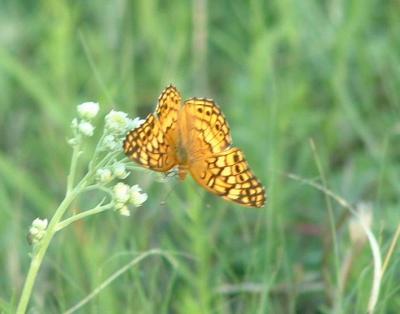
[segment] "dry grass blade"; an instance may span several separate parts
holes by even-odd
[[[343,207],[348,209],[351,213],[359,222],[368,239],[372,254],[373,258],[374,270],[373,280],[368,305],[368,313],[373,313],[376,306],[381,286],[382,273],[382,260],[379,246],[375,236],[371,230],[364,222],[359,216],[357,212],[354,207],[350,205],[347,201],[334,193],[330,190],[314,182],[300,177],[294,174],[287,174],[288,177],[294,180],[299,181],[315,188],[321,191],[333,199],[339,204]]]

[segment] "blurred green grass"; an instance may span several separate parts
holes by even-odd
[[[306,178],[319,180],[320,176],[309,141],[314,141],[329,188],[353,204],[370,201],[373,211],[372,227],[385,255],[399,221],[400,153],[400,39],[399,2],[370,0],[332,1],[208,1],[203,0],[162,2],[153,0],[80,2],[43,0],[35,2],[0,1],[0,205],[0,269],[0,309],[11,313],[18,299],[29,262],[26,234],[31,221],[37,217],[49,217],[64,193],[71,148],[66,143],[77,104],[87,100],[100,101],[104,113],[113,108],[143,117],[153,110],[159,93],[169,83],[175,84],[186,98],[194,96],[213,98],[222,108],[230,124],[235,145],[243,149],[253,169],[268,189],[268,206],[260,210],[242,208],[207,194],[190,179],[182,183],[159,184],[152,175],[133,174],[131,180],[142,185],[149,195],[148,202],[127,219],[110,212],[79,222],[56,236],[41,270],[30,306],[39,313],[60,313],[81,300],[111,274],[140,252],[155,248],[177,253],[178,266],[174,268],[160,257],[151,257],[119,278],[82,309],[83,313],[115,313],[131,311],[147,313],[362,313],[366,310],[372,273],[370,251],[365,246],[353,265],[344,291],[337,297],[338,277],[347,251],[353,249],[347,229],[348,217],[336,231],[338,254],[328,254],[327,261],[323,261],[324,251],[333,252],[328,240],[331,233],[327,205],[321,192],[286,177],[284,173],[294,173]],[[384,278],[376,313],[396,313],[400,305],[398,277],[399,255],[396,250]],[[335,223],[339,223],[346,210],[333,203]],[[84,209],[91,199],[84,199],[75,207]]]

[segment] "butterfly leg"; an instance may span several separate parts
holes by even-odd
[[[178,170],[178,174],[181,181],[183,181],[186,177],[188,170],[188,166],[186,165],[179,165]]]

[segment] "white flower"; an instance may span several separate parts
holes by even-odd
[[[84,135],[89,137],[93,135],[94,131],[94,126],[89,122],[85,121],[81,121],[79,124],[78,128],[80,132]]]
[[[41,220],[43,219],[36,218],[32,223],[32,224],[29,230],[29,234],[28,237],[31,243],[34,244],[38,243],[43,237],[46,231],[47,226],[48,224],[48,220],[46,219]]]
[[[126,132],[129,125],[129,120],[128,115],[124,112],[111,110],[111,112],[106,115],[105,120],[105,127],[112,132],[114,132],[118,134],[121,134]]]
[[[141,188],[137,185],[135,185],[130,188],[130,196],[129,200],[135,207],[139,207],[140,206],[146,201],[148,197],[147,193],[142,193],[142,192]]]
[[[113,166],[113,172],[116,177],[120,179],[125,179],[129,174],[126,170],[125,164],[121,163],[115,163]]]
[[[110,150],[115,150],[118,148],[120,149],[122,145],[117,141],[114,135],[110,134],[109,134],[104,137],[102,145],[105,149]]]
[[[99,111],[99,104],[94,102],[85,102],[77,106],[77,110],[80,117],[84,119],[90,120],[94,118],[97,114]]]
[[[127,130],[132,130],[138,127],[146,120],[142,119],[139,119],[141,118],[137,117],[133,119],[129,119],[128,125],[127,126]]]
[[[126,203],[117,202],[115,204],[115,208],[118,210],[127,205],[124,204]]]
[[[120,182],[115,185],[113,190],[114,194],[115,203],[118,204],[118,203],[122,204],[122,205],[127,203],[130,198],[130,190],[129,186],[121,182]]]
[[[96,174],[98,181],[105,184],[108,183],[113,180],[113,176],[111,170],[106,168],[101,168],[96,171]]]
[[[114,186],[113,192],[114,194],[115,209],[122,215],[129,216],[130,212],[127,205],[128,201],[136,207],[142,206],[142,203],[146,201],[148,197],[146,193],[143,193],[138,185],[135,185],[131,187],[121,182]]]
[[[79,142],[77,138],[72,138],[68,140],[67,143],[72,146],[76,146],[78,143]]]
[[[127,206],[125,205],[121,207],[118,210],[119,214],[123,216],[130,216],[130,212]]]
[[[118,202],[115,204],[115,208],[117,212],[119,212],[120,215],[125,216],[130,216],[130,212],[127,205],[124,203]]]
[[[39,229],[44,230],[46,229],[48,224],[48,220],[47,219],[43,219],[37,218],[32,222],[32,227],[38,228]]]

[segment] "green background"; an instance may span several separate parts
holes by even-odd
[[[176,85],[185,99],[195,96],[212,98],[220,105],[231,127],[234,145],[243,149],[252,168],[267,188],[268,202],[263,209],[248,209],[227,202],[204,191],[190,179],[182,183],[175,179],[161,184],[153,173],[133,172],[127,181],[140,184],[150,199],[127,219],[111,211],[76,223],[58,234],[51,245],[36,283],[30,305],[31,313],[60,313],[73,306],[139,253],[156,248],[169,252],[178,261],[175,267],[160,256],[151,256],[126,272],[83,307],[79,313],[366,313],[372,279],[372,258],[367,242],[358,249],[350,239],[348,228],[350,216],[348,210],[326,197],[321,191],[288,177],[290,173],[323,184],[355,206],[367,202],[373,213],[371,226],[385,257],[399,222],[400,162],[400,5],[399,1],[357,0],[189,1],[57,1],[0,1],[0,311],[14,312],[29,264],[29,247],[26,237],[31,222],[35,217],[49,218],[64,196],[71,151],[66,139],[71,136],[70,122],[76,115],[76,105],[84,101],[99,101],[103,115],[113,108],[127,112],[132,117],[144,117],[154,109],[160,92],[170,83]],[[396,249],[384,275],[376,313],[396,313],[400,307],[398,253]],[[92,203],[90,194],[76,203],[74,209],[85,210]],[[348,256],[354,257],[347,276],[341,280]],[[91,139],[85,156],[88,160],[96,139]],[[95,128],[100,132],[103,121],[98,117]]]

